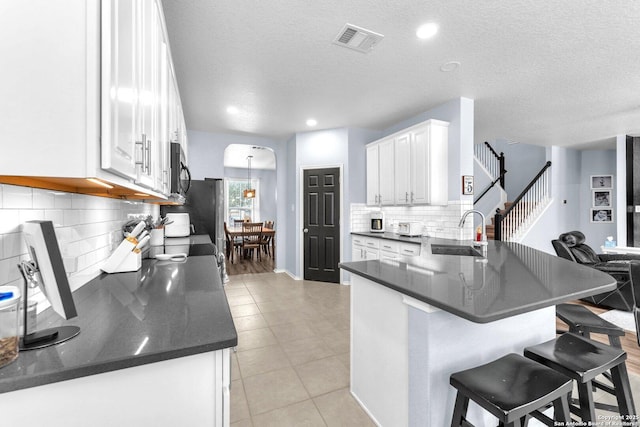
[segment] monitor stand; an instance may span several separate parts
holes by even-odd
[[[19,346],[19,351],[24,351],[40,349],[55,345],[66,341],[76,336],[80,333],[80,328],[76,326],[63,326],[46,329],[28,334],[28,295],[29,283],[35,284],[33,273],[37,272],[37,268],[33,263],[23,262],[18,267],[24,278],[23,309],[23,335],[20,339]]]

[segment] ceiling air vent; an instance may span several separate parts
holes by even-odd
[[[379,43],[385,36],[374,32],[351,24],[346,24],[336,37],[333,42],[335,44],[361,52],[367,53],[371,51],[375,45]]]

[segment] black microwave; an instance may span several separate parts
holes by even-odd
[[[170,143],[170,193],[180,195],[185,197],[189,189],[191,181],[191,175],[186,163],[186,157],[183,149],[179,143]]]

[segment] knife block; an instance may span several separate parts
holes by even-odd
[[[132,250],[136,247],[137,242],[125,239],[120,244],[107,260],[101,269],[107,273],[131,272],[139,270],[141,267],[141,252],[135,252]]]

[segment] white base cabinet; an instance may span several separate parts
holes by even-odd
[[[352,256],[351,261],[373,260],[378,259],[397,260],[403,257],[420,256],[421,245],[417,243],[410,243],[380,238],[352,235]]]
[[[218,350],[75,379],[1,394],[0,399],[3,407],[16,409],[3,411],[2,420],[4,425],[24,425],[56,427],[69,427],[158,426],[226,427],[230,425],[230,349]]]

